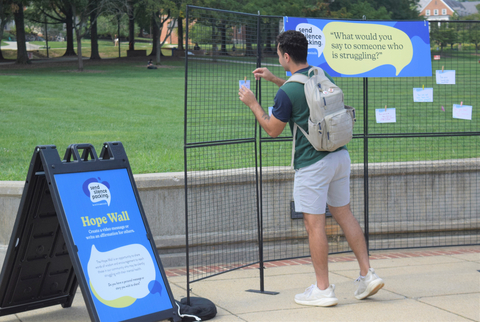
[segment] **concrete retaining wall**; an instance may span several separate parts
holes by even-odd
[[[370,164],[369,169],[370,218],[369,225],[371,235],[382,235],[442,231],[452,232],[457,231],[463,232],[461,243],[467,244],[479,243],[480,215],[480,199],[477,194],[480,184],[480,158],[470,159],[421,162],[405,162]],[[185,255],[185,217],[184,173],[136,174],[135,179],[145,212],[164,266],[168,267],[184,265]],[[300,229],[301,221],[290,219],[290,199],[273,200],[264,197],[264,235],[266,241],[274,241],[277,236],[304,240],[306,236],[304,230]],[[8,244],[22,194],[24,182],[0,182],[0,248],[5,249]],[[288,168],[281,169],[277,168],[272,172],[266,167],[263,171],[263,186],[265,190],[274,189],[280,190],[282,195],[291,196],[293,177],[293,171]],[[352,193],[352,208],[357,218],[363,218],[363,165],[352,165],[351,185]],[[219,244],[230,238],[232,234],[237,235],[236,239],[255,243],[256,229],[251,227],[244,227],[240,232],[236,226],[232,225],[231,231],[209,231],[204,233],[217,235],[215,239]],[[216,178],[211,179],[211,190],[220,191],[232,191],[243,189],[242,185],[252,186],[251,175],[245,175],[245,182],[230,182],[219,170]],[[389,238],[377,240],[374,248],[403,247],[412,247],[411,240],[398,238],[393,246]],[[341,234],[341,230],[335,229],[333,221],[329,234]],[[469,237],[468,230],[474,231]]]

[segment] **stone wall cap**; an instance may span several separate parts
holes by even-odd
[[[0,196],[21,196],[23,193],[25,182],[23,181],[0,181]]]

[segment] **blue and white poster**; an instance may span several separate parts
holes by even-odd
[[[150,243],[147,237],[146,231],[128,174],[126,169],[109,170],[62,174],[56,174],[55,179],[73,241],[77,247],[79,260],[93,299],[96,311],[101,321],[122,321],[170,309],[172,305]]]
[[[308,56],[307,60],[310,65],[320,67],[333,77],[419,77],[423,76],[432,77],[432,72],[428,23],[423,21],[409,21],[405,22],[387,21],[346,21],[289,17],[284,17],[284,30],[298,30],[305,35],[309,43]]]

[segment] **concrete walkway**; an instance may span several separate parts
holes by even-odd
[[[7,49],[16,50],[17,48],[17,43],[15,40],[14,42],[10,41],[3,41],[8,44],[6,45],[8,46],[1,46],[1,48],[2,50]],[[27,51],[36,50],[37,50],[44,46],[31,44],[28,42],[26,42],[26,47]]]
[[[338,306],[327,308],[300,306],[293,301],[294,294],[302,292],[313,282],[313,269],[308,259],[283,261],[267,263],[265,271],[265,290],[279,292],[278,296],[246,292],[247,289],[259,289],[258,269],[252,267],[234,271],[191,284],[192,288],[191,296],[207,297],[217,305],[218,315],[211,321],[410,321],[480,321],[480,245],[460,247],[417,249],[413,250],[371,252],[371,264],[376,270],[377,274],[385,280],[385,287],[373,297],[360,301],[353,298],[354,286],[353,281],[358,275],[358,266],[352,255],[330,255],[330,281],[336,285],[336,292],[339,302]],[[0,322],[89,321],[88,315],[80,289],[71,308],[65,309],[57,306],[1,317]],[[186,277],[183,269],[167,269],[166,271],[175,299],[179,300],[186,296]]]

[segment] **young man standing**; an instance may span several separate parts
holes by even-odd
[[[385,284],[370,266],[366,244],[362,229],[350,210],[350,156],[345,146],[332,152],[316,151],[302,132],[298,131],[296,135],[294,163],[295,172],[294,191],[295,211],[303,213],[305,227],[308,234],[310,252],[316,277],[316,283],[307,288],[304,293],[295,295],[295,302],[302,305],[333,306],[338,303],[334,290],[336,286],[329,284],[328,271],[328,241],[325,229],[325,211],[327,203],[333,217],[341,227],[351,248],[355,255],[360,267],[360,276],[356,281],[360,284],[354,294],[357,299],[363,299],[377,293]],[[259,68],[253,71],[256,80],[263,78],[280,87],[275,97],[272,116],[268,115],[259,104],[251,91],[244,87],[239,89],[239,99],[251,109],[263,129],[272,137],[280,135],[288,122],[292,131],[294,123],[308,131],[309,110],[304,93],[303,83],[290,82],[285,84],[285,80],[275,76],[266,68]],[[303,34],[289,29],[277,37],[277,52],[281,66],[292,74],[297,73],[307,74],[310,67],[307,62],[308,42]]]

